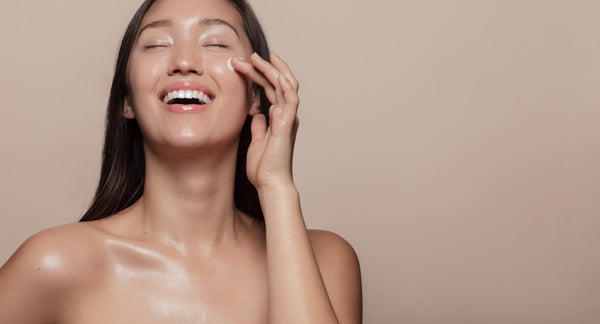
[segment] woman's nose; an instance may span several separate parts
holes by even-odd
[[[199,75],[203,73],[202,58],[199,50],[195,49],[194,46],[181,46],[174,51],[171,64],[169,68],[169,75],[173,75],[177,73],[184,74],[184,75],[194,73]]]

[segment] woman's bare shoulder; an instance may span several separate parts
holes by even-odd
[[[59,307],[58,302],[71,292],[93,274],[98,262],[97,244],[95,239],[97,230],[90,226],[82,223],[73,223],[45,229],[31,236],[23,243],[0,269],[0,303],[0,324],[9,319],[13,320],[5,323],[27,323],[39,322],[43,319],[51,318]]]
[[[310,229],[308,231],[315,255],[320,263],[322,262],[326,263],[333,262],[335,263],[342,262],[358,263],[358,258],[356,252],[350,243],[341,236],[333,232],[324,230]]]
[[[25,241],[21,245],[9,259],[1,270],[16,268],[26,272],[33,271],[37,271],[42,277],[46,276],[55,277],[56,280],[62,277],[69,278],[70,280],[75,279],[77,273],[84,269],[86,265],[90,265],[90,261],[93,261],[94,251],[97,247],[97,229],[84,223],[72,223],[49,228],[41,231],[31,236]]]
[[[344,238],[337,234],[329,231],[321,230],[308,230],[309,235],[315,256],[332,305],[338,314],[352,314],[351,318],[362,318],[362,289],[360,267],[358,257],[353,247]],[[346,319],[338,318],[341,322],[352,322]]]

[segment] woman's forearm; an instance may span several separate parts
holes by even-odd
[[[259,196],[265,220],[267,245],[268,288],[269,294],[269,322],[273,324],[284,323],[338,323],[336,316],[330,301],[315,257],[301,210],[298,192],[293,183],[276,188],[259,190]]]

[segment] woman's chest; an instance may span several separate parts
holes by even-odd
[[[267,323],[268,302],[266,266],[263,262],[255,262],[238,264],[232,263],[226,266],[212,265],[194,268],[180,266],[178,263],[168,263],[146,264],[137,261],[132,264],[120,262],[110,262],[102,271],[103,275],[93,277],[102,279],[88,283],[72,294],[66,308],[61,312],[60,323],[70,324],[139,323],[151,324],[156,323],[182,324],[187,323]]]

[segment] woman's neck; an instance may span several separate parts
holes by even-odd
[[[234,190],[237,146],[223,152],[217,153],[213,151],[200,154],[160,154],[146,148],[146,172],[143,197],[136,203],[145,234],[153,239],[175,247],[184,252],[192,250],[210,252],[222,243],[236,241],[241,230],[248,224],[247,217],[240,214],[234,206]]]

